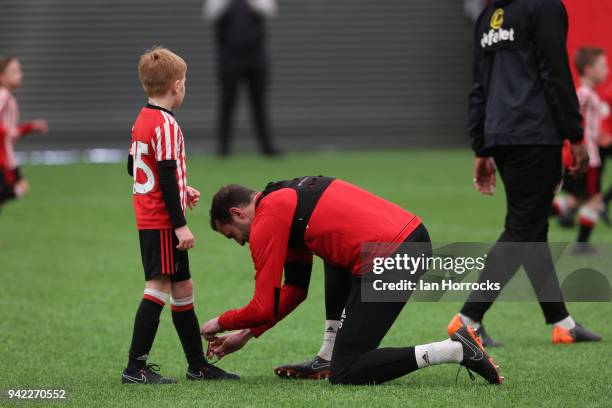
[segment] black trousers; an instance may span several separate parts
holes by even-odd
[[[507,210],[505,228],[497,242],[547,242],[548,219],[555,192],[560,181],[562,171],[561,146],[501,146],[493,149],[492,155],[505,186]],[[551,255],[547,245],[534,246],[530,253],[522,252],[515,256],[508,256],[507,251],[501,249],[502,245],[495,244],[489,253],[486,264],[479,281],[483,282],[488,279],[499,282],[504,286],[514,275],[522,264],[536,293],[546,292],[549,296],[554,292],[559,302],[539,302],[547,324],[554,323],[565,318],[569,315],[564,304]],[[482,300],[482,293],[472,292],[460,312],[476,321],[481,321],[485,314],[497,297],[498,292],[487,294],[486,298]]]
[[[341,324],[336,337],[332,357],[331,365],[330,382],[334,384],[379,384],[402,376],[418,368],[413,347],[389,348],[378,348],[380,343],[395,321],[408,299],[404,302],[362,302],[361,295],[361,277],[353,276],[350,282],[351,286],[341,319]],[[430,242],[429,235],[425,227],[421,224],[404,242]],[[412,256],[418,256],[422,254],[423,247],[421,244]],[[414,279],[418,279],[425,271],[421,270],[415,274]],[[349,274],[348,270],[343,273]]]
[[[220,100],[218,111],[218,146],[220,154],[225,155],[229,154],[232,135],[232,123],[240,84],[245,83],[248,87],[254,129],[262,152],[266,153],[273,152],[267,108],[267,65],[261,58],[257,58],[252,61],[233,61],[222,57],[219,66]]]

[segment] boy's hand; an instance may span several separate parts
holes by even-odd
[[[569,168],[570,174],[574,177],[580,176],[586,173],[589,165],[589,157],[587,149],[584,143],[577,143],[575,144],[571,144],[571,152],[574,158],[573,165]]]
[[[473,181],[476,188],[479,192],[485,195],[493,195],[496,182],[496,168],[493,159],[489,157],[476,157],[474,165],[474,177]]]
[[[188,186],[186,187],[187,199],[187,206],[192,210],[193,210],[199,201],[201,195],[199,191],[192,187]]]
[[[19,198],[23,197],[28,191],[29,189],[29,183],[24,179],[20,179],[15,185],[13,190],[16,197]]]
[[[195,239],[192,233],[187,225],[174,229],[179,242],[176,248],[182,251],[190,249],[195,246]]]
[[[32,122],[33,129],[38,132],[43,133],[47,133],[48,131],[48,125],[46,121],[46,120],[41,119],[37,119]]]

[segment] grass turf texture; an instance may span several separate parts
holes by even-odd
[[[554,346],[550,344],[551,328],[545,325],[537,303],[506,303],[494,305],[486,319],[488,331],[507,345],[490,351],[507,379],[502,387],[487,386],[481,378],[472,383],[463,370],[455,384],[456,365],[431,367],[377,387],[331,386],[325,382],[280,380],[272,372],[273,366],[302,360],[315,354],[322,339],[324,317],[322,263],[316,260],[308,299],[289,317],[241,351],[222,360],[220,367],[242,374],[241,382],[186,382],[183,353],[168,310],[164,311],[150,361],[162,364],[162,374],[179,378],[179,385],[152,387],[120,385],[120,374],[126,363],[134,313],[142,295],[143,276],[131,200],[131,183],[123,165],[81,165],[23,168],[33,188],[25,200],[5,206],[0,216],[0,311],[0,388],[68,388],[70,406],[332,406],[555,406],[607,406],[611,403],[612,309],[611,303],[569,304],[574,318],[605,336],[603,343]],[[248,250],[211,231],[207,214],[212,194],[223,184],[236,182],[260,189],[269,181],[307,174],[326,174],[344,178],[403,206],[422,217],[434,241],[494,241],[502,230],[505,198],[500,184],[496,197],[482,197],[472,188],[471,157],[468,151],[420,150],[416,151],[290,154],[281,159],[266,161],[255,155],[241,155],[222,161],[205,156],[192,157],[189,163],[189,183],[204,193],[199,207],[187,216],[198,243],[190,255],[198,315],[201,323],[229,308],[239,307],[249,300],[253,290],[253,272]],[[406,346],[445,339],[446,324],[461,305],[453,303],[409,303],[382,344],[388,346]],[[550,237],[551,241],[572,241],[576,231],[562,231],[552,222]],[[594,231],[594,242],[612,242],[612,230],[602,224]]]

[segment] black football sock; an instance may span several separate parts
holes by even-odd
[[[588,242],[593,229],[592,226],[586,225],[581,224],[579,228],[577,242],[582,242],[580,243]]]
[[[588,242],[592,231],[599,218],[597,211],[587,207],[582,207],[579,212],[579,226],[580,224],[577,242]]]
[[[172,311],[172,319],[183,348],[190,370],[200,370],[206,363],[198,320],[194,310],[193,301],[193,297],[189,297],[182,299],[172,299],[173,303],[171,307]]]
[[[156,294],[146,293],[152,291],[147,289],[136,313],[134,324],[132,341],[129,353],[128,367],[128,371],[133,372],[137,371],[145,367],[148,354],[152,347],[159,324],[160,316],[164,306],[163,293],[155,290]]]

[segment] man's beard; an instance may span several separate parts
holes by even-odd
[[[247,243],[250,242],[250,233],[251,227],[252,226],[248,225],[244,227],[243,233],[245,238],[244,241],[245,242]]]

